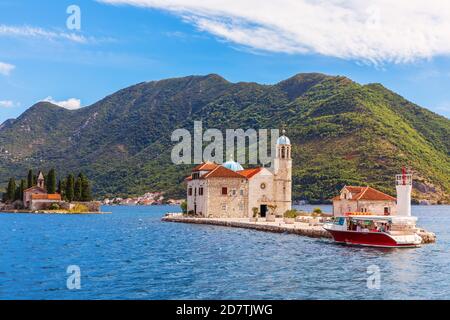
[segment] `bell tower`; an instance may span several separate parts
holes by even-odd
[[[45,180],[42,172],[39,172],[39,174],[37,180],[37,186],[40,188],[45,189]]]
[[[274,161],[274,197],[278,214],[284,214],[284,212],[292,208],[292,164],[291,143],[289,138],[285,135],[287,131],[283,130],[283,135],[278,138],[276,145],[276,155]]]

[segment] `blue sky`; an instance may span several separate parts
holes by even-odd
[[[190,75],[216,73],[233,82],[248,81],[272,84],[302,72],[320,72],[333,75],[343,75],[361,83],[379,82],[410,100],[446,117],[450,116],[450,54],[448,29],[441,33],[435,31],[447,26],[445,8],[440,7],[434,12],[426,12],[427,8],[416,7],[410,12],[401,7],[386,7],[383,0],[373,0],[379,6],[364,8],[352,0],[344,8],[330,0],[336,7],[318,6],[311,7],[305,0],[280,0],[285,6],[256,5],[255,0],[230,1],[178,0],[151,0],[55,1],[51,0],[35,1],[0,0],[0,122],[18,116],[36,102],[47,99],[69,108],[87,106],[116,91],[139,82]],[[81,10],[81,30],[69,30],[66,25],[68,5],[78,5]],[[366,30],[359,28],[361,12],[367,13],[369,21],[375,17],[375,23]],[[396,15],[400,13],[411,21],[411,26],[399,25]],[[425,19],[434,14],[432,24]]]

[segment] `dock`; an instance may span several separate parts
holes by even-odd
[[[162,220],[167,222],[201,224],[229,227],[251,229],[261,231],[276,233],[287,233],[316,238],[325,238],[332,239],[331,235],[320,225],[311,225],[307,223],[300,222],[296,222],[292,224],[286,224],[282,218],[278,218],[273,222],[268,222],[263,218],[258,219],[258,221],[251,221],[247,218],[210,218],[186,217],[180,214],[169,214],[162,218]]]
[[[283,233],[294,234],[314,238],[330,239],[333,237],[323,227],[323,223],[311,223],[295,221],[294,223],[285,223],[283,218],[276,218],[274,222],[267,222],[264,218],[260,218],[256,221],[252,221],[248,218],[206,218],[183,216],[182,214],[170,213],[163,217],[162,221],[167,222],[180,223],[201,224],[228,227],[251,229],[260,231],[276,233]],[[417,228],[417,234],[423,238],[423,244],[434,243],[436,240],[436,235],[421,228]]]

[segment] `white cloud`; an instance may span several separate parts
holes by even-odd
[[[107,4],[124,4],[170,11],[203,31],[208,32],[228,41],[259,50],[289,53],[315,53],[339,58],[350,59],[378,64],[387,62],[406,63],[421,59],[427,59],[440,55],[450,55],[450,1],[434,0],[372,0],[368,5],[366,1],[354,0],[336,0],[322,1],[300,0],[243,0],[237,1],[223,0],[96,0]]]
[[[10,75],[11,71],[15,69],[15,66],[7,63],[1,62],[0,63],[0,74],[3,75],[7,76]]]
[[[0,100],[0,107],[9,108],[11,108],[17,105],[17,104],[10,100]]]
[[[54,100],[51,96],[48,97],[43,100],[43,101],[51,103],[67,109],[70,110],[75,110],[81,108],[81,99],[71,98],[67,100],[59,101]]]
[[[39,38],[49,40],[67,40],[72,42],[81,43],[86,43],[92,40],[87,38],[82,35],[77,34],[73,33],[61,32],[46,30],[38,27],[22,26],[18,26],[0,25],[0,36],[20,37],[31,38]]]

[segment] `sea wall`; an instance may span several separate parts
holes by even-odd
[[[184,217],[180,215],[168,215],[161,220],[168,222],[199,224],[204,224],[229,227],[252,229],[261,231],[279,233],[288,233],[317,238],[331,238],[330,234],[320,226],[311,226],[306,223],[284,224],[283,219],[278,219],[274,222],[265,222],[263,218],[256,222],[250,222],[249,218],[239,219],[230,219],[224,218],[220,219],[204,218],[196,218]]]

